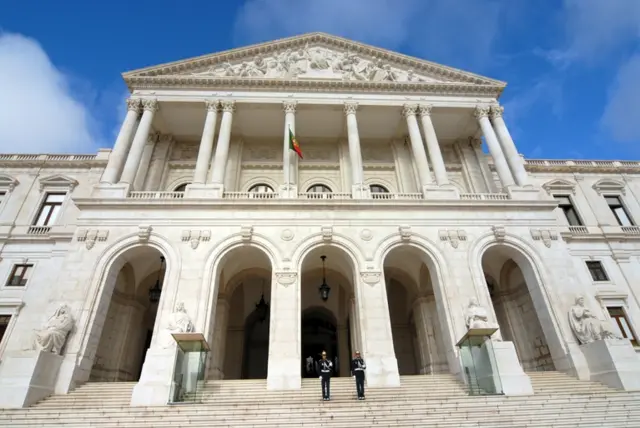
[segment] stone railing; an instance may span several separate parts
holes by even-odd
[[[372,199],[383,200],[419,200],[423,199],[423,195],[420,193],[371,193]]]
[[[640,235],[640,227],[638,226],[621,226],[621,229],[624,234],[635,235]]]
[[[341,192],[330,192],[332,193],[326,192],[304,192],[298,194],[298,198],[303,199],[312,199],[316,200],[333,199],[351,199],[352,197],[351,193]]]
[[[133,199],[184,199],[184,192],[164,191],[152,192],[154,191],[131,191],[128,198]]]
[[[498,193],[460,193],[460,200],[469,200],[488,201],[505,200],[509,200],[508,194]]]
[[[584,226],[569,226],[569,230],[572,235],[588,235],[589,231],[588,227]]]
[[[32,235],[37,235],[39,236],[46,235],[50,232],[51,228],[50,226],[29,226],[27,230],[27,234]]]
[[[236,199],[240,200],[249,199],[275,199],[280,198],[278,194],[274,192],[266,193],[268,192],[224,192],[223,199]]]
[[[81,155],[77,154],[67,155],[45,154],[0,154],[0,161],[44,161],[42,162],[51,161],[89,161],[97,159],[97,155],[89,155],[85,154]]]

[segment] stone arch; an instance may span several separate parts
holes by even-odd
[[[70,380],[71,385],[82,383],[88,380],[97,349],[99,340],[95,340],[96,336],[101,337],[105,319],[99,314],[106,314],[115,288],[117,276],[128,260],[137,249],[146,248],[152,248],[165,258],[166,264],[164,278],[163,292],[158,303],[158,312],[152,332],[153,344],[157,341],[161,318],[160,314],[172,306],[176,291],[175,287],[169,288],[169,284],[177,284],[180,268],[180,259],[177,253],[164,237],[152,232],[146,242],[141,242],[137,233],[126,235],[103,250],[98,258],[83,306],[82,313],[87,315],[82,316],[77,325],[79,342],[72,343],[69,352],[77,352],[79,356],[79,366],[87,370],[77,369]]]
[[[487,286],[483,264],[484,257],[492,250],[501,249],[513,263],[508,265],[505,270],[491,276],[494,281],[498,278],[497,284],[517,267],[521,271],[526,287],[526,291],[530,296],[554,365],[558,368],[566,366],[565,358],[568,353],[557,311],[551,302],[560,300],[547,285],[549,276],[544,270],[544,266],[538,253],[530,244],[519,237],[507,233],[502,240],[496,240],[492,231],[480,236],[472,246],[469,252],[469,261],[478,301],[492,313],[494,321],[499,319]]]
[[[315,177],[317,178],[312,178],[307,180],[299,186],[299,191],[302,193],[307,192],[310,187],[317,185],[325,185],[330,189],[332,193],[340,193],[339,190],[346,191],[345,189],[342,189],[340,185],[336,182],[330,179],[319,177]]]
[[[256,185],[263,184],[270,186],[274,192],[278,192],[278,184],[273,178],[265,176],[261,176],[257,177],[253,177],[242,184],[242,192],[249,192],[252,187]]]
[[[397,187],[393,182],[382,177],[370,177],[364,180],[364,184],[367,186],[376,185],[380,185],[386,188],[390,194],[399,193]]]
[[[172,181],[166,186],[165,190],[168,191],[172,192],[173,191],[180,186],[184,185],[188,185],[192,183],[193,177],[194,176],[184,176],[177,178]]]
[[[354,241],[344,235],[332,233],[331,240],[325,241],[322,233],[316,233],[305,238],[294,248],[291,258],[292,264],[299,272],[303,261],[308,254],[315,249],[324,246],[336,247],[344,251],[349,257],[354,270],[354,276],[357,271],[361,270],[365,263],[360,249]]]

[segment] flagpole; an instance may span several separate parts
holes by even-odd
[[[285,165],[283,165],[284,169],[285,186],[289,189],[290,185],[290,166],[291,162],[290,157],[290,136],[289,132],[291,132],[290,124],[286,122],[285,127],[285,135],[284,150],[285,148],[284,161]]]

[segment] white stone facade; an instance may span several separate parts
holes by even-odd
[[[102,150],[96,155],[0,155],[0,311],[5,327],[0,347],[1,406],[24,406],[52,393],[64,393],[87,381],[137,381],[132,405],[167,403],[176,348],[168,332],[176,305],[182,303],[195,331],[203,333],[212,348],[207,365],[207,378],[266,378],[268,389],[299,389],[306,357],[322,348],[339,359],[339,375],[348,375],[347,360],[358,349],[368,363],[368,386],[398,386],[401,374],[455,373],[464,379],[457,342],[466,333],[465,310],[473,297],[488,311],[488,321],[501,327],[492,342],[506,394],[530,393],[527,370],[561,370],[582,379],[599,379],[616,387],[632,388],[636,374],[634,344],[640,324],[640,226],[640,162],[525,160],[517,152],[497,103],[504,83],[323,34],[311,34],[124,74],[132,93],[127,114],[113,150]],[[581,346],[571,329],[568,314],[579,294],[596,317],[626,339],[609,339]],[[67,305],[75,324],[59,353],[44,353],[34,345],[34,334],[61,305]],[[320,298],[323,254],[326,258],[326,282],[332,289],[326,302]],[[578,219],[572,223],[557,203],[560,197],[568,198]],[[304,159],[289,150],[289,130],[297,136]],[[262,295],[270,307],[266,318],[261,320],[255,309]],[[149,291],[158,280],[162,287],[159,303],[149,302]],[[490,154],[481,151],[483,136]]]

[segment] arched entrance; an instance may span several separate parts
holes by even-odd
[[[302,328],[301,332],[302,354],[304,357],[302,371],[302,377],[318,377],[314,369],[314,365],[310,363],[321,358],[322,351],[326,351],[329,356],[339,356],[338,343],[337,324],[335,318],[332,313],[325,308],[321,307],[310,307],[305,310],[302,315]],[[339,374],[340,370],[340,365],[338,360],[337,369],[335,374]]]
[[[355,269],[348,254],[337,246],[325,245],[313,249],[304,256],[301,265],[301,305],[300,309],[301,323],[301,355],[300,368],[303,377],[316,377],[314,370],[307,371],[309,358],[316,360],[324,349],[334,364],[334,376],[350,376],[349,363],[353,351],[360,348],[357,309],[355,302],[355,290],[353,286]],[[329,288],[328,294],[323,296],[320,288],[324,283]],[[322,256],[326,256],[323,270]]]
[[[538,287],[537,281],[531,277],[532,272],[529,266],[530,275],[527,279],[516,259],[522,264],[522,258],[520,254],[515,254],[516,250],[502,245],[495,245],[486,250],[482,257],[482,265],[486,283],[503,339],[514,343],[521,364],[524,370],[534,371],[555,370],[549,346],[538,315],[544,303],[539,301],[537,306],[532,298],[531,285]]]
[[[89,375],[89,381],[113,382],[120,381],[135,381],[139,379],[147,350],[150,345],[158,308],[160,294],[150,297],[150,288],[161,292],[165,271],[164,258],[158,250],[149,246],[133,247],[121,255],[111,268],[103,292],[111,295],[91,371]]]
[[[398,362],[398,370],[400,375],[443,373],[450,372],[447,360],[447,349],[443,340],[447,333],[446,315],[440,308],[434,289],[434,282],[437,286],[439,280],[435,265],[428,255],[419,249],[410,245],[401,245],[394,248],[386,255],[383,264],[395,356]]]
[[[208,377],[214,379],[266,379],[268,366],[272,267],[268,255],[261,249],[251,245],[243,245],[232,250],[224,256],[219,263],[218,276],[218,297],[216,303],[215,319],[210,329],[213,334],[208,373]]]

